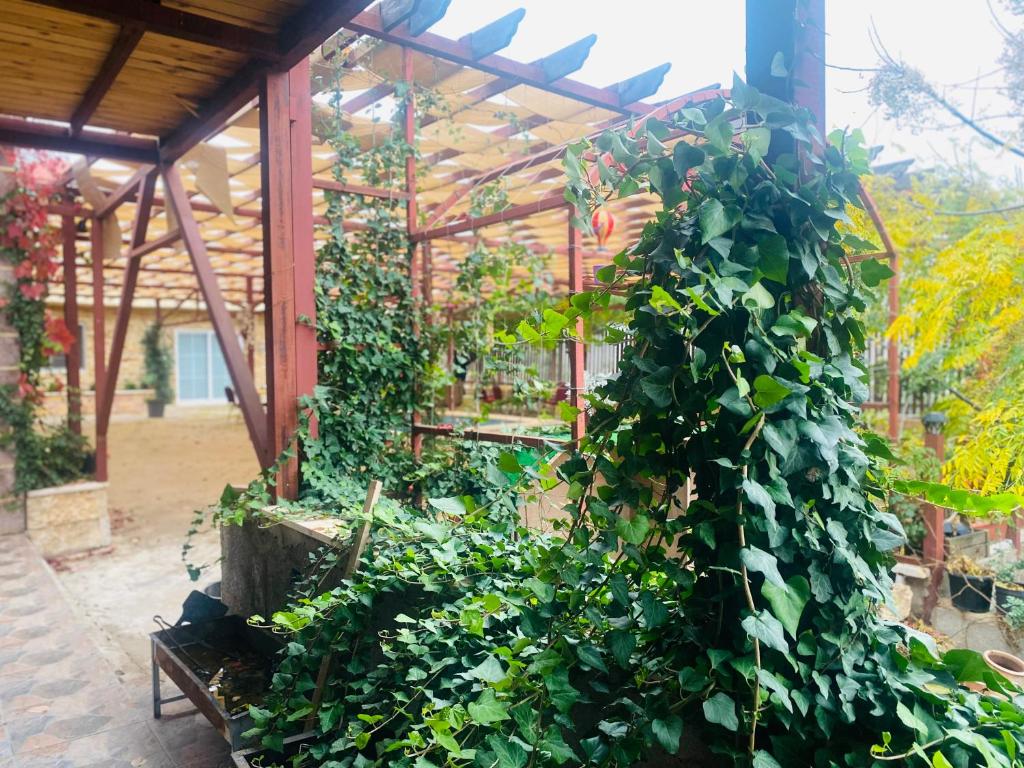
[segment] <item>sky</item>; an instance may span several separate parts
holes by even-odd
[[[517,60],[532,61],[592,32],[599,37],[585,66],[573,77],[595,85],[606,86],[667,61],[673,65],[655,99],[672,97],[714,82],[729,85],[734,71],[744,74],[744,0],[693,1],[679,0],[452,0],[448,13],[431,31],[457,38],[519,7],[527,13],[512,44],[501,53]],[[1009,23],[1014,22],[995,0],[974,0],[826,0],[827,64],[850,68],[876,67],[878,57],[869,34],[873,25],[888,52],[921,70],[934,83],[948,88],[943,91],[976,117],[1006,113],[1006,104],[995,88],[1000,81],[998,58],[1003,39],[992,14]],[[882,162],[914,158],[917,169],[969,159],[988,174],[1024,185],[1024,163],[972,139],[971,132],[936,112],[934,126],[916,133],[871,106],[865,89],[871,74],[840,69],[829,69],[826,119],[829,127],[863,128],[869,143],[883,145]],[[997,120],[985,125],[1007,132],[1015,128],[1015,121]]]

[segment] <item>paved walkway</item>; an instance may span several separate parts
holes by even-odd
[[[230,764],[226,743],[187,701],[165,705],[163,719],[153,720],[149,679],[119,670],[101,653],[91,636],[93,630],[80,619],[49,569],[25,536],[0,536],[0,768],[227,768]],[[175,685],[164,680],[164,695],[174,695]]]

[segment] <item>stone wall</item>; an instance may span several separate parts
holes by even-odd
[[[25,531],[25,512],[21,497],[13,495],[15,457],[12,452],[0,449],[0,535]],[[17,334],[7,321],[6,314],[0,310],[0,386],[15,384],[19,377],[20,353]],[[12,266],[4,261],[0,266],[0,293],[6,295],[7,285],[14,280]]]
[[[52,557],[109,545],[111,540],[110,524],[107,503],[107,483],[84,482],[31,491],[25,497],[25,516],[27,533],[44,557]]]

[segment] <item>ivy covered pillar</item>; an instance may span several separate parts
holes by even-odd
[[[312,394],[317,378],[317,355],[315,321],[312,160],[312,109],[309,61],[304,60],[290,71],[268,73],[262,80],[260,90],[260,116],[266,341],[268,442],[266,464],[271,464],[291,445],[298,425],[298,398]],[[278,495],[295,499],[299,485],[299,460],[297,454],[281,462],[277,482]]]

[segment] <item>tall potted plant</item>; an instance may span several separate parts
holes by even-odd
[[[173,393],[170,382],[172,360],[170,352],[164,341],[162,324],[155,322],[147,328],[143,337],[144,357],[144,385],[154,391],[153,399],[146,400],[149,418],[163,418],[165,405],[171,402]]]

